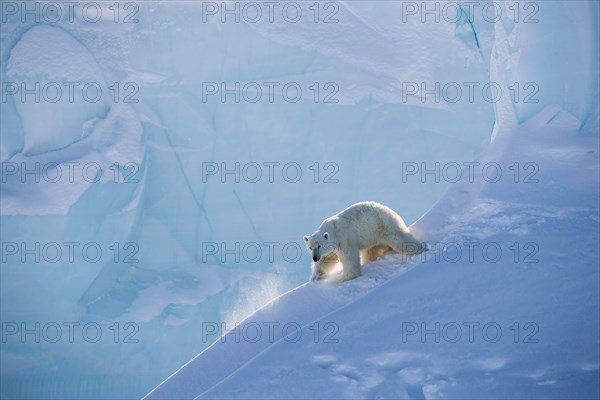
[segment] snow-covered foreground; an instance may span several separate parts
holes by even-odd
[[[579,135],[574,118],[556,107],[549,107],[523,126],[511,126],[502,131],[477,162],[508,166],[529,161],[538,167],[530,182],[510,175],[493,183],[476,176],[471,183],[468,177],[451,188],[436,207],[411,227],[420,238],[434,244],[431,251],[406,262],[393,255],[366,266],[364,276],[343,284],[307,283],[272,301],[213,344],[150,393],[147,398],[529,398],[597,398],[599,389],[599,250],[598,137]],[[205,325],[203,340],[216,340],[214,327]]]

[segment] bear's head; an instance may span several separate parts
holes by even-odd
[[[308,250],[311,254],[313,262],[318,262],[321,258],[326,256],[336,251],[337,246],[335,244],[334,238],[327,232],[322,233],[318,231],[310,236],[304,236],[304,240]]]

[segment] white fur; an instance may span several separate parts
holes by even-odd
[[[343,280],[349,280],[361,276],[361,254],[364,264],[373,261],[391,251],[407,255],[420,254],[424,249],[422,244],[413,237],[401,217],[388,207],[375,202],[360,202],[349,207],[337,214],[324,220],[317,230],[312,235],[304,237],[306,245],[313,258],[312,272],[311,279],[316,280],[325,276],[337,263],[341,262],[343,270]]]

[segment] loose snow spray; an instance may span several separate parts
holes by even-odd
[[[271,275],[265,278],[261,278],[262,282],[258,283],[252,278],[240,283],[239,291],[236,301],[232,307],[228,307],[228,310],[222,314],[221,334],[225,334],[228,331],[233,329],[241,322],[257,310],[282,294],[287,290],[288,286],[283,278],[277,275]]]

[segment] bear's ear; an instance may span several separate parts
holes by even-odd
[[[327,240],[329,235],[328,236],[328,232],[325,232],[323,236],[325,237],[323,238]]]
[[[307,242],[308,242],[309,238],[308,236],[304,236],[304,241]]]

